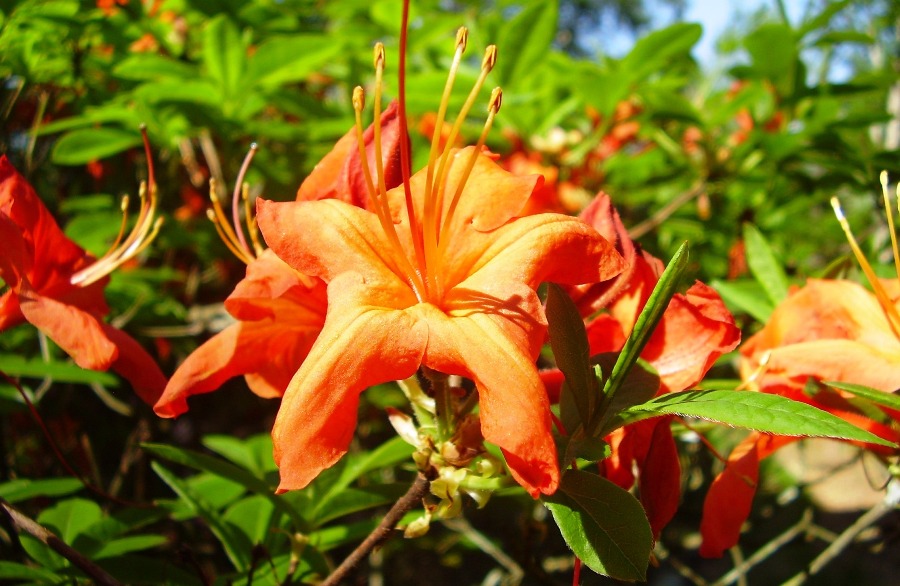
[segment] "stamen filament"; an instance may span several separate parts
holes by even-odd
[[[497,57],[497,49],[495,45],[489,45],[486,49],[478,79],[469,94],[452,127],[441,156],[441,161],[438,170],[438,180],[435,194],[431,194],[435,199],[435,207],[439,215],[443,209],[444,189],[447,175],[449,171],[449,156],[463,123],[476,99],[488,75],[495,65]],[[437,219],[438,225],[441,220]]]
[[[357,86],[354,90],[352,99],[355,115],[358,151],[361,157],[363,173],[369,193],[374,205],[375,211],[383,230],[401,265],[400,268],[407,277],[407,281],[419,301],[423,301],[427,298],[426,291],[423,281],[410,262],[399,240],[392,218],[386,192],[382,192],[375,187],[368,163],[363,134],[362,113],[364,106],[364,92],[362,87]],[[377,145],[379,141],[380,129],[380,116],[375,119],[375,140]],[[376,158],[381,161],[379,153],[377,149]]]
[[[493,120],[502,103],[502,90],[498,86],[492,92],[488,108],[488,116],[478,141],[470,155],[463,173],[457,185],[456,190],[447,210],[443,223],[440,234],[446,234],[448,230],[462,193],[486,141],[487,137],[492,126]],[[439,242],[438,252],[439,258],[445,253],[448,239],[442,238]]]
[[[254,157],[258,148],[256,142],[252,143],[248,152],[243,161],[233,190],[232,207],[232,219],[234,231],[238,238],[238,242],[244,250],[249,253],[250,249],[244,236],[240,220],[240,209],[239,202],[241,195],[245,176]],[[249,222],[249,215],[246,220]]]
[[[889,199],[888,184],[888,176],[886,171],[882,171],[880,175],[880,181],[882,188],[882,192],[885,210],[887,218],[892,247],[892,252],[895,265],[895,269],[898,279],[898,283],[900,283],[900,249],[898,249],[898,244],[894,224],[892,209]],[[898,184],[898,194],[900,194],[900,184]],[[900,206],[900,200],[897,205]]]
[[[74,285],[88,286],[108,275],[117,268],[144,250],[157,236],[162,222],[162,218],[154,219],[157,205],[157,189],[150,145],[145,126],[141,125],[141,131],[148,168],[148,181],[141,184],[139,192],[140,204],[140,211],[134,227],[122,242],[124,227],[127,217],[123,217],[123,224],[112,246],[102,257],[87,267],[73,274],[69,281]],[[123,215],[127,216],[128,199],[123,197]]]
[[[207,216],[216,224],[217,231],[221,239],[236,256],[246,264],[249,264],[248,257],[251,261],[254,258],[248,249],[241,245],[232,225],[232,221],[228,219],[217,194],[218,190],[216,181],[213,177],[210,181],[210,192],[209,196],[214,208],[207,212]],[[236,253],[235,250],[240,250],[240,253]]]
[[[848,242],[875,294],[895,334],[900,338],[900,314],[887,292],[864,255],[852,232],[837,198],[832,196],[831,204],[839,222],[847,238]]]
[[[207,209],[207,218],[212,221],[219,237],[229,250],[233,254],[241,261],[248,265],[254,259],[245,251],[235,244],[235,243],[226,232],[224,228],[229,227],[228,224],[223,224],[220,218],[213,209]]]
[[[437,256],[437,236],[441,212],[440,208],[435,213],[435,200],[432,196],[433,192],[433,181],[434,169],[446,113],[459,65],[467,43],[467,31],[466,27],[460,27],[457,32],[455,52],[438,110],[428,161],[426,176],[424,210],[424,241],[426,261],[426,266],[433,266]],[[429,286],[434,286],[433,276],[429,274]]]
[[[242,189],[242,199],[245,216],[245,222],[247,226],[247,230],[257,258],[265,251],[265,247],[262,243],[257,221],[250,204],[249,191],[249,185],[244,183]]]

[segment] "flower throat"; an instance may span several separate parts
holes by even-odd
[[[413,204],[410,182],[410,159],[405,98],[405,64],[408,22],[408,1],[405,1],[401,29],[398,103],[399,107],[401,173],[408,219],[412,238],[413,258],[409,258],[402,246],[393,221],[388,200],[381,144],[381,114],[385,52],[382,42],[374,46],[375,85],[374,90],[374,141],[376,178],[372,177],[368,164],[362,165],[367,188],[381,226],[398,260],[400,271],[420,302],[439,304],[447,284],[442,281],[441,263],[446,251],[447,239],[441,237],[447,233],[463,190],[481,152],[502,100],[501,88],[494,89],[489,100],[487,118],[477,144],[469,156],[461,178],[445,209],[447,181],[451,165],[452,146],[459,135],[461,127],[496,61],[497,47],[490,44],[485,51],[479,76],[454,122],[442,149],[440,140],[455,79],[467,42],[467,30],[464,26],[457,31],[454,55],[439,107],[427,165],[423,207],[419,218]],[[362,162],[367,161],[363,136],[362,112],[365,106],[365,94],[362,87],[358,86],[353,91],[353,106],[355,113],[358,148]]]

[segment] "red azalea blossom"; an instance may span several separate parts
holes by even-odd
[[[153,404],[162,392],[166,381],[155,362],[133,338],[102,321],[109,311],[104,298],[106,275],[126,260],[120,248],[98,262],[76,244],[66,237],[31,186],[3,156],[0,160],[0,238],[6,251],[0,257],[0,276],[10,288],[0,296],[0,332],[28,321],[55,342],[83,368],[103,371],[111,368],[127,379],[145,402]],[[135,254],[153,235],[152,212],[139,218],[137,231],[146,230],[144,234],[128,238],[122,246]]]

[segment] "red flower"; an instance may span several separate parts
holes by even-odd
[[[127,334],[105,323],[102,319],[109,311],[104,298],[105,276],[142,249],[153,237],[158,226],[153,220],[154,186],[151,180],[150,193],[135,229],[124,242],[98,261],[66,237],[30,185],[3,156],[0,160],[0,237],[5,251],[0,257],[0,276],[10,288],[0,298],[0,332],[28,321],[55,342],[83,368],[102,371],[111,368],[130,381],[135,390],[144,401],[153,405],[165,386],[165,378],[151,357]]]

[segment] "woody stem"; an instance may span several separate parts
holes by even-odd
[[[322,582],[320,586],[334,586],[341,583],[353,568],[363,560],[372,550],[389,537],[390,533],[406,513],[418,504],[428,494],[430,482],[425,476],[419,473],[410,488],[391,508],[379,524],[353,552]]]

